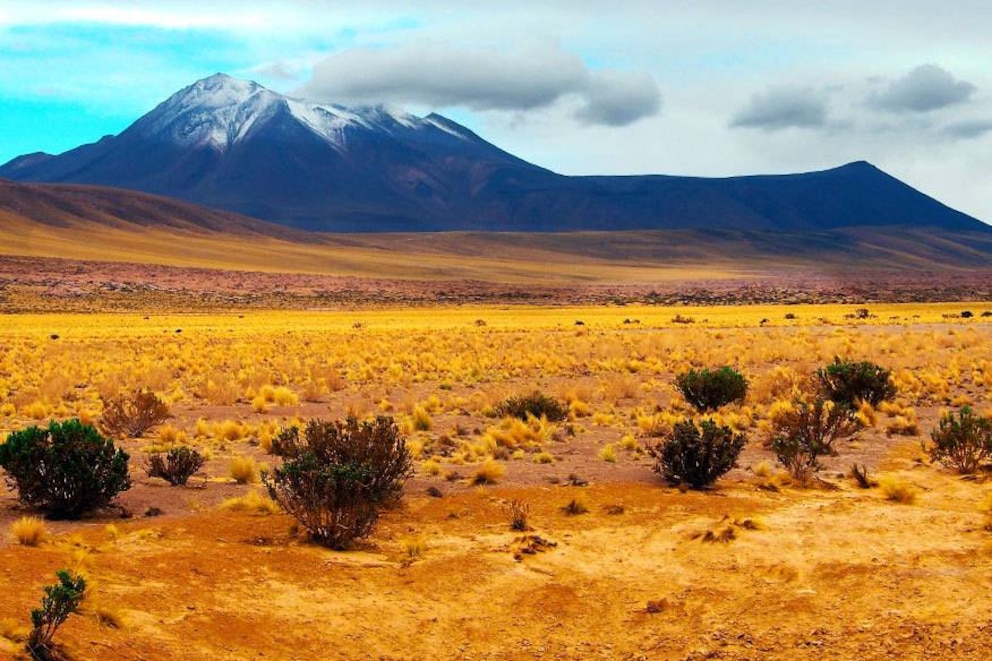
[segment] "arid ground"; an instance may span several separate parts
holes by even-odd
[[[714,306],[421,304],[414,307],[367,306],[348,310],[242,310],[168,314],[159,308],[108,314],[10,313],[0,316],[0,432],[71,416],[99,422],[102,400],[143,387],[167,400],[173,417],[141,438],[125,440],[134,484],[114,508],[77,522],[47,522],[48,540],[37,547],[21,546],[8,531],[26,513],[9,487],[0,493],[0,654],[16,657],[42,591],[60,567],[82,571],[91,583],[83,614],[70,617],[56,638],[75,659],[620,659],[987,658],[992,650],[992,543],[985,476],[965,479],[929,461],[922,447],[941,412],[967,405],[988,413],[992,380],[992,304],[973,302]],[[238,484],[231,464],[276,465],[266,450],[277,429],[315,417],[335,419],[350,415],[394,415],[417,459],[400,508],[388,512],[370,538],[341,553],[308,542],[287,514],[272,512],[258,483]],[[763,445],[774,409],[789,401],[805,375],[837,356],[875,361],[891,370],[899,394],[893,403],[861,412],[868,427],[838,448],[813,488],[792,484]],[[751,382],[748,400],[717,411],[715,419],[745,433],[750,441],[735,469],[705,492],[679,491],[655,474],[645,449],[691,411],[670,384],[688,366],[737,366]],[[203,471],[182,488],[146,476],[142,465],[149,453],[177,443],[195,446],[210,457]],[[493,404],[536,389],[569,403],[570,417],[565,423],[517,423],[492,417]],[[509,501],[529,505],[528,532],[510,530]],[[863,464],[882,485],[861,490],[847,474],[852,463]],[[496,464],[495,484],[471,486],[476,474]],[[587,513],[567,514],[564,507],[576,499]]]

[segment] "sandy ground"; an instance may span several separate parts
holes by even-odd
[[[57,637],[75,659],[755,659],[989,658],[992,648],[992,539],[980,506],[990,488],[920,462],[919,438],[890,437],[873,430],[831,462],[824,476],[836,489],[767,488],[774,479],[756,476],[751,469],[772,455],[753,442],[735,469],[711,491],[679,493],[650,472],[648,460],[624,454],[612,465],[594,458],[601,441],[593,430],[549,448],[561,459],[552,466],[510,461],[506,479],[487,488],[420,474],[409,482],[403,507],[387,514],[372,537],[346,552],[328,551],[293,534],[289,516],[230,513],[216,507],[223,498],[252,490],[223,477],[225,466],[217,458],[185,488],[171,488],[132,467],[136,484],[120,501],[135,516],[124,521],[111,512],[77,523],[51,522],[52,541],[34,549],[0,541],[0,633],[0,654],[16,655],[17,639],[56,568],[77,565],[91,577],[90,614],[70,618]],[[841,472],[854,460],[916,486],[921,496],[913,506],[886,501],[879,489],[861,490]],[[513,498],[529,504],[531,532],[510,531],[507,504]],[[0,497],[0,523],[5,531],[19,511],[10,491]],[[575,497],[585,502],[590,512],[571,516],[561,509]],[[552,544],[533,554],[521,553],[532,534]],[[589,480],[588,487],[568,486],[570,472]],[[921,426],[927,428],[937,411],[921,410]],[[143,517],[149,506],[164,510],[160,517]],[[441,499],[425,495],[428,485],[442,490]]]
[[[981,480],[965,480],[921,461],[920,437],[886,436],[880,423],[827,462],[826,485],[810,490],[781,485],[757,467],[774,461],[755,434],[736,468],[709,492],[681,492],[658,479],[646,458],[619,450],[615,465],[596,456],[604,444],[618,441],[619,432],[581,420],[585,432],[549,444],[555,463],[508,460],[506,476],[493,486],[469,487],[473,466],[444,465],[440,476],[418,475],[408,482],[402,508],[387,513],[372,536],[344,553],[320,548],[294,533],[290,516],[231,513],[218,507],[224,499],[258,489],[231,481],[227,463],[234,453],[274,462],[246,440],[218,453],[186,488],[146,478],[140,463],[149,440],[128,441],[135,486],[119,499],[130,519],[110,510],[79,522],[48,522],[51,539],[37,548],[18,545],[8,534],[11,522],[25,513],[8,487],[0,485],[0,658],[18,658],[32,610],[60,567],[78,568],[90,578],[86,612],[70,618],[56,636],[68,658],[83,660],[186,659],[992,659],[992,539],[983,509],[992,488]],[[83,303],[115,300],[108,283],[132,282],[126,272],[87,271],[87,264],[58,263],[63,270],[46,280],[41,261],[5,286],[8,310],[27,300],[60,308],[78,285]],[[920,494],[915,505],[887,501],[881,489],[861,490],[844,474],[855,460],[873,472],[910,483]],[[269,416],[340,416],[346,401],[270,410]],[[481,416],[437,415],[432,435],[493,424]],[[187,427],[197,418],[251,417],[247,402],[237,410],[174,410],[179,426]],[[512,532],[506,508],[511,499],[530,505],[530,532]],[[197,297],[187,286],[201,274],[179,270],[164,272],[182,296]],[[916,406],[924,435],[941,413],[936,407]],[[590,511],[570,516],[561,508],[578,497]],[[121,299],[138,308],[148,300],[130,290]],[[587,486],[568,486],[570,473],[590,482]],[[426,495],[432,485],[442,492],[442,498]],[[444,474],[455,471],[463,476],[450,482]]]

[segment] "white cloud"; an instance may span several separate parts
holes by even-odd
[[[306,97],[329,102],[360,104],[414,104],[435,108],[463,107],[477,111],[520,111],[546,108],[564,98],[574,97],[582,103],[575,116],[583,122],[616,126],[623,126],[657,113],[660,107],[660,93],[653,78],[645,72],[621,72],[609,70],[592,70],[576,55],[563,51],[556,43],[543,41],[526,43],[513,48],[460,48],[429,42],[410,42],[387,49],[351,49],[334,54],[315,65],[312,79],[299,93]]]

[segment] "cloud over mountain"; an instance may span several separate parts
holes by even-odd
[[[400,104],[414,103],[434,108],[461,107],[479,111],[497,110],[510,111],[530,110],[549,106],[566,97],[576,98],[580,104],[575,117],[582,122],[612,126],[623,126],[658,112],[661,106],[661,95],[655,80],[648,73],[590,69],[581,58],[547,42],[533,42],[514,49],[459,49],[428,42],[411,42],[388,49],[357,48],[336,53],[315,65],[312,79],[300,92],[309,98],[355,104],[393,103]]]

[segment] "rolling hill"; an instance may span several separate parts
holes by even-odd
[[[771,273],[841,273],[859,270],[940,271],[951,273],[992,267],[992,231],[941,231],[900,227],[852,228],[790,233],[749,230],[650,230],[615,232],[517,233],[472,232],[339,234],[305,232],[162,197],[109,188],[56,184],[22,184],[0,180],[0,255],[281,273],[296,273],[390,279],[447,281],[530,282],[569,284],[634,283],[721,278],[759,278]]]

